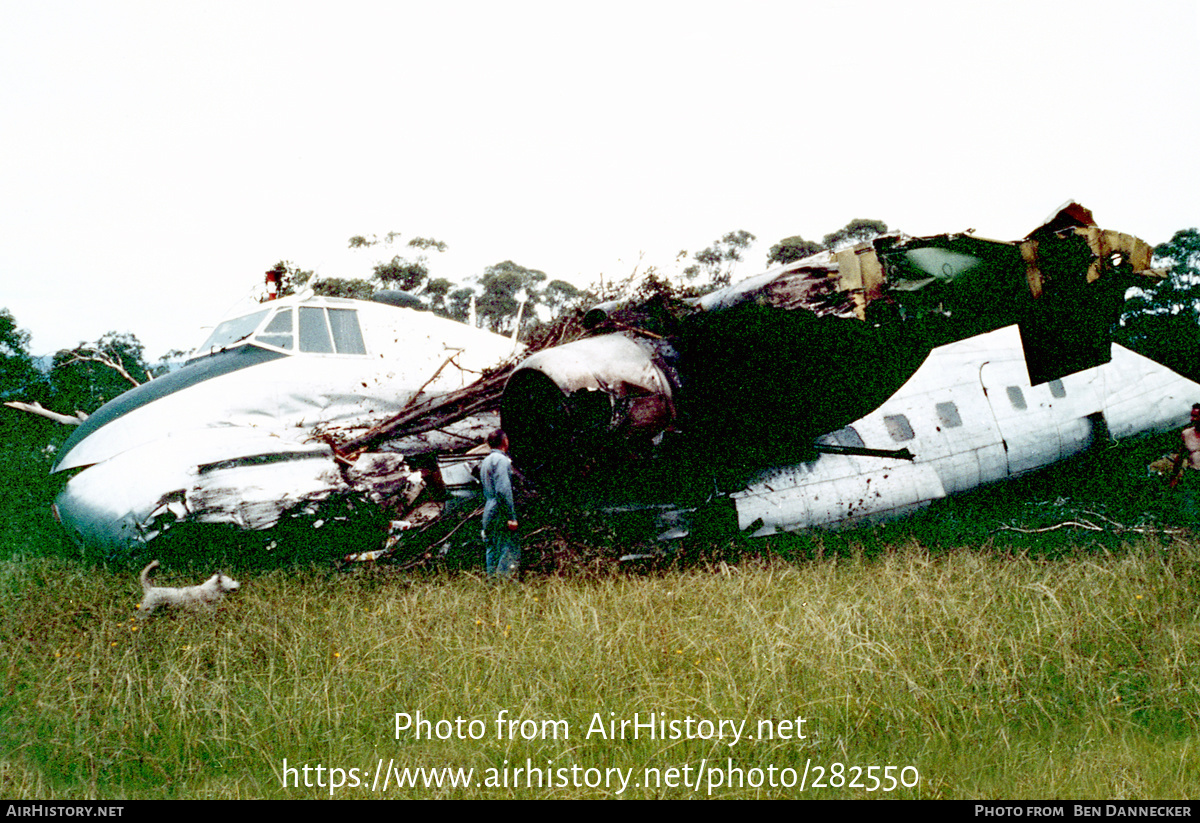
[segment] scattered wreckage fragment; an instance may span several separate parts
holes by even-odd
[[[1020,242],[1000,242],[960,233],[916,238],[895,234],[786,265],[682,305],[659,300],[636,306],[605,304],[585,317],[597,336],[531,355],[513,371],[500,405],[518,463],[541,484],[615,509],[660,507],[663,535],[680,535],[695,516],[717,517],[757,535],[894,516],[954,493],[1029,472],[1081,452],[1097,440],[1180,426],[1200,394],[1200,385],[1112,341],[1126,292],[1153,277],[1150,246],[1136,237],[1097,228],[1090,212],[1072,201]]]
[[[116,556],[129,552],[181,523],[227,524],[250,530],[268,529],[289,513],[316,511],[319,503],[346,496],[411,503],[435,472],[437,451],[472,444],[496,424],[495,401],[481,403],[476,386],[492,385],[497,398],[504,372],[483,374],[504,364],[514,353],[515,341],[431,314],[385,303],[313,296],[309,294],[274,301],[220,324],[183,368],[134,389],[103,406],[78,426],[62,448],[53,471],[73,473],[53,505],[56,516],[76,542]]]

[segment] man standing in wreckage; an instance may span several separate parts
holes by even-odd
[[[1186,470],[1200,471],[1200,403],[1192,405],[1190,424],[1181,431],[1182,448],[1176,456],[1168,485],[1173,488],[1178,485]],[[1192,519],[1196,519],[1197,510],[1195,482],[1193,475],[1185,485],[1187,492],[1184,504],[1185,514]]]
[[[508,454],[509,440],[503,430],[497,429],[490,434],[487,441],[491,451],[480,466],[480,475],[485,497],[485,504],[482,520],[482,535],[486,548],[486,571],[490,575],[505,579],[514,579],[519,572],[520,558],[520,548],[516,533],[518,527],[513,492],[513,472],[512,461]]]

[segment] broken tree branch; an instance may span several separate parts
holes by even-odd
[[[410,399],[400,411],[401,414],[416,404],[418,400],[429,385],[435,381],[447,365],[451,364],[461,352],[460,349],[446,359],[433,374],[413,395]]]
[[[61,365],[68,365],[78,362],[96,362],[116,371],[136,388],[143,384],[132,376],[120,361],[101,349],[83,349],[74,350],[72,359]]]
[[[340,454],[348,457],[367,449],[381,441],[395,437],[410,436],[441,428],[475,414],[498,409],[505,381],[513,368],[511,364],[461,389],[428,398],[412,407],[402,411],[365,433],[342,444],[339,449]]]
[[[1106,531],[1105,527],[1086,520],[1079,521],[1065,521],[1052,526],[1040,528],[1023,528],[1007,525],[1002,525],[999,530],[1004,530],[1027,534],[1033,534],[1049,532],[1068,527],[1074,527],[1092,531]],[[1088,512],[1106,521],[1113,532],[1120,533],[1129,532],[1139,534],[1178,534],[1184,531],[1179,528],[1169,528],[1130,526],[1125,525],[1093,512]]]
[[[1029,529],[1006,525],[1002,525],[999,529],[1029,534],[1051,532],[1066,527],[1077,527],[1092,531],[1103,531],[1102,527],[1086,521],[1081,522],[1077,521],[1065,521],[1052,526],[1033,529]]]
[[[14,409],[44,417],[66,425],[77,425],[88,418],[85,413],[77,411],[74,416],[64,414],[45,409],[39,402],[29,403],[14,401],[8,401],[3,404]]]

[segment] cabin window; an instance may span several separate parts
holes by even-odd
[[[1017,386],[1009,386],[1006,390],[1008,398],[1013,408],[1022,412],[1028,408],[1021,388]]]
[[[335,344],[338,354],[367,354],[357,318],[357,312],[350,309],[329,309],[328,314]]]
[[[915,435],[907,418],[905,415],[888,415],[884,417],[884,423],[892,439],[897,442],[904,442],[913,439]]]
[[[256,337],[257,341],[267,345],[285,349],[292,349],[294,340],[292,321],[292,309],[288,308],[279,311]]]
[[[1053,397],[1058,398],[1066,398],[1066,392],[1065,387],[1060,378],[1049,382],[1049,388]]]
[[[944,402],[936,404],[936,412],[942,425],[947,428],[956,428],[962,426],[962,421],[958,410],[954,402]]]
[[[333,353],[333,348],[323,308],[311,307],[299,307],[299,338],[301,351],[316,353]]]

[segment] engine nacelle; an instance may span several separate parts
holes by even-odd
[[[602,452],[614,447],[626,450],[648,442],[673,426],[676,418],[675,399],[679,381],[670,364],[674,351],[664,343],[617,333],[585,339],[540,352],[526,359],[508,380],[501,403],[501,419],[521,464],[534,470]]]

